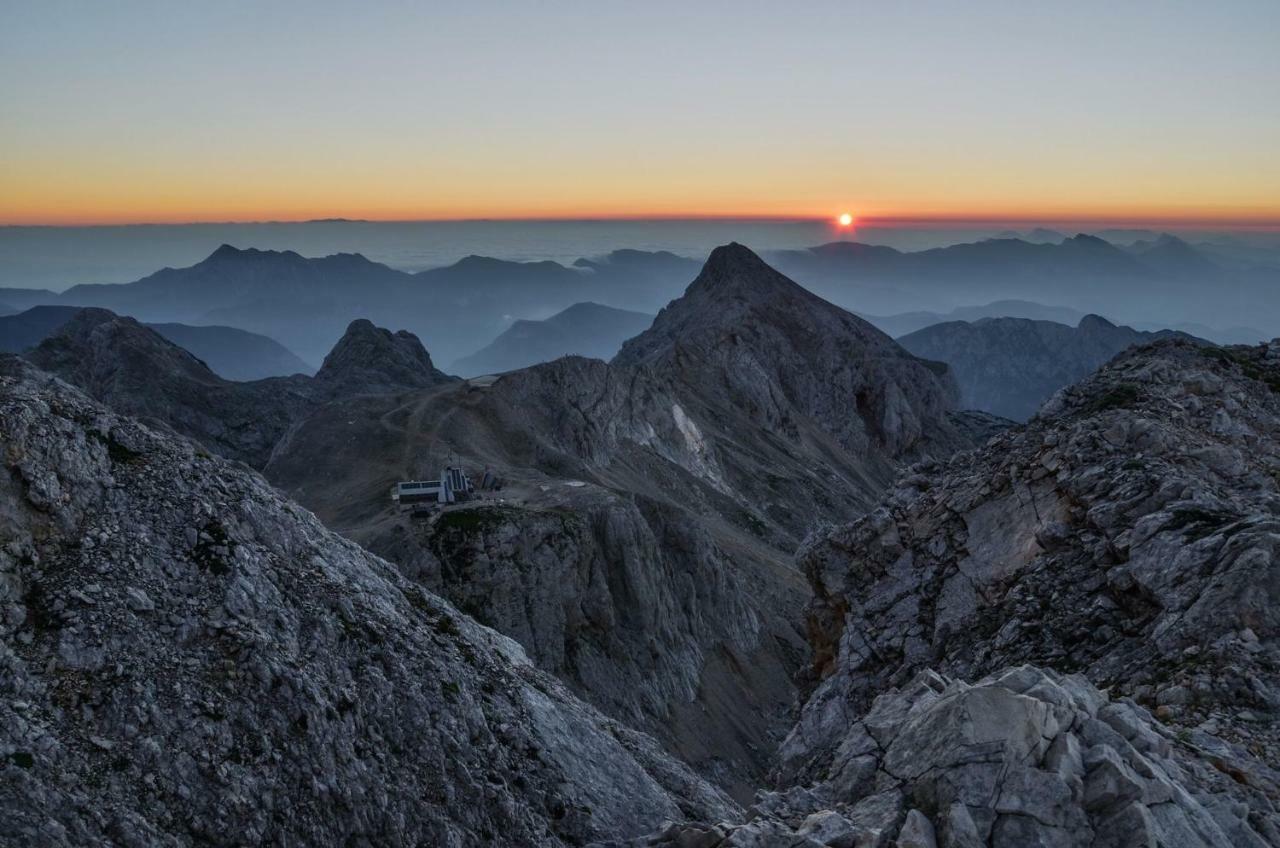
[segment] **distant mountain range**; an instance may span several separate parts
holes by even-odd
[[[549,318],[540,321],[518,320],[490,344],[473,354],[455,361],[449,370],[462,376],[499,373],[571,355],[608,360],[616,354],[624,341],[646,329],[653,320],[653,315],[614,308],[588,302],[576,304]]]
[[[918,356],[949,364],[961,389],[961,405],[1019,421],[1027,420],[1054,392],[1083,378],[1130,346],[1170,337],[1185,335],[1171,331],[1143,332],[1113,324],[1096,315],[1086,315],[1074,327],[1050,321],[1007,317],[982,319],[973,322],[953,321],[932,325],[898,338],[900,345]]]
[[[476,353],[521,320],[543,320],[577,303],[591,302],[612,308],[651,313],[678,295],[698,272],[698,262],[666,252],[619,250],[599,259],[581,259],[570,267],[553,262],[514,262],[471,256],[447,267],[409,274],[349,253],[309,259],[292,252],[239,249],[224,245],[201,262],[187,268],[162,270],[130,284],[76,286],[62,293],[14,289],[0,291],[0,301],[17,310],[40,304],[101,306],[146,322],[229,325],[274,338],[306,361],[319,362],[353,319],[363,317],[381,325],[401,327],[424,339],[443,363]],[[1273,296],[1280,284],[1280,267],[1226,259],[1169,235],[1151,234],[1123,248],[1095,236],[1077,235],[1053,242],[1058,233],[1032,232],[1037,244],[1019,238],[995,239],[907,253],[887,247],[845,242],[768,254],[779,270],[831,303],[862,314],[888,316],[925,310],[948,318],[951,309],[1007,300],[1055,305],[1076,315],[1099,313],[1136,325],[1177,326],[1191,322],[1208,327],[1239,328],[1262,339],[1280,333],[1280,302]]]
[[[1125,249],[1095,236],[1077,235],[1056,243],[1032,243],[1019,239],[996,239],[908,253],[888,248],[841,241],[805,250],[779,252],[771,255],[778,268],[828,300],[861,313],[886,315],[919,310],[921,303],[938,312],[976,303],[1015,300],[1057,304],[1084,313],[1101,313],[1171,325],[1192,321],[1216,327],[1261,326],[1272,336],[1280,332],[1280,300],[1274,296],[1280,284],[1280,269],[1266,265],[1224,267],[1199,249],[1167,234]]]
[[[217,375],[228,380],[243,381],[295,374],[309,374],[316,370],[277,342],[264,336],[233,327],[219,326],[196,326],[172,323],[148,325],[160,335],[204,361]],[[17,314],[0,317],[0,352],[21,353],[33,348],[68,322],[81,308],[72,306],[37,306]]]

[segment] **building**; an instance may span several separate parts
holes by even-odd
[[[391,499],[403,509],[418,509],[432,505],[442,505],[469,500],[474,492],[474,487],[470,479],[460,468],[449,466],[442,470],[439,479],[434,480],[398,482],[391,490]]]

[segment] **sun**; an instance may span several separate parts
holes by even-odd
[[[839,214],[837,219],[839,226],[847,228],[851,226],[854,220],[853,214],[846,212]]]

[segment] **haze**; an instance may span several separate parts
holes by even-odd
[[[1280,6],[1270,2],[1086,4],[810,4],[802,13],[730,3],[625,5],[527,4],[361,6],[337,3],[101,4],[5,3],[0,40],[0,113],[5,141],[0,167],[0,223],[44,224],[306,219],[333,216],[379,219],[713,216],[830,216],[846,209],[870,217],[1135,220],[1270,225],[1280,219],[1280,109]]]

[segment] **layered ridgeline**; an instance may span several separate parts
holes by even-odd
[[[370,554],[333,534],[251,472],[93,403],[80,392],[10,356],[0,360],[0,439],[3,449],[0,651],[0,811],[7,843],[44,846],[214,844],[568,845],[657,827],[670,817],[737,814],[732,803],[642,735],[622,727],[576,699],[557,680],[533,668],[515,643],[483,627]]]
[[[778,268],[833,303],[875,315],[891,315],[925,308],[938,311],[1001,300],[1030,301],[1121,318],[1130,323],[1166,327],[1196,322],[1208,328],[1259,327],[1273,335],[1280,330],[1280,309],[1271,295],[1280,281],[1280,268],[1272,264],[1226,261],[1171,236],[1127,249],[1097,236],[1079,234],[1056,243],[1033,243],[1017,238],[999,238],[914,252],[842,241],[805,250],[783,251],[771,256]],[[1212,330],[1201,335],[1218,339]]]
[[[812,587],[813,690],[781,752],[777,791],[760,797],[747,825],[686,824],[640,844],[1007,846],[1280,846],[1280,732],[1280,573],[1275,566],[1280,540],[1280,344],[1222,350],[1171,339],[1129,351],[1087,380],[1058,394],[1029,426],[999,435],[983,449],[910,469],[878,510],[809,541],[799,556]]]
[[[511,326],[512,318],[549,314],[579,302],[605,299],[614,307],[653,311],[676,293],[697,263],[665,253],[622,251],[569,267],[552,262],[512,262],[470,255],[451,266],[409,274],[349,253],[309,259],[291,251],[240,249],[224,245],[202,261],[186,268],[166,268],[130,284],[78,285],[58,294],[22,295],[18,307],[35,297],[35,302],[102,307],[146,321],[230,325],[275,338],[310,362],[318,362],[352,319],[368,318],[380,325],[403,327],[429,340],[444,363],[473,352]]]
[[[271,338],[236,328],[221,326],[201,326],[169,323],[149,325],[160,335],[198,357],[223,379],[242,381],[313,372],[313,368]],[[0,317],[0,352],[21,353],[28,351],[61,328],[80,310],[77,306],[37,306],[17,314]]]
[[[653,318],[651,314],[622,310],[594,303],[578,303],[544,320],[518,320],[492,342],[475,353],[457,360],[450,368],[450,372],[465,376],[495,374],[533,365],[570,355],[609,360],[617,353],[623,342],[648,328]]]
[[[802,610],[808,593],[791,560],[794,549],[810,528],[868,507],[909,457],[943,454],[970,443],[973,420],[948,413],[955,391],[944,366],[922,362],[865,323],[802,290],[738,245],[717,249],[688,291],[615,364],[570,357],[476,384],[440,379],[410,341],[357,321],[314,380],[226,386],[184,375],[181,381],[197,396],[234,411],[270,392],[290,400],[252,453],[240,447],[244,426],[193,426],[177,407],[167,419],[150,404],[152,386],[129,384],[140,400],[109,396],[100,380],[86,380],[70,357],[36,359],[114,403],[161,418],[216,451],[247,459],[331,526],[393,561],[409,576],[522,643],[533,659],[608,713],[657,734],[667,746],[745,798],[765,775],[795,699],[793,676],[804,661]],[[421,522],[393,510],[386,493],[396,480],[434,478],[445,464],[461,465],[478,480],[486,468],[504,482],[502,491]],[[330,372],[359,373],[359,362],[397,376],[380,391],[343,389]],[[380,338],[375,354],[349,357]],[[384,347],[393,340],[404,349],[398,357]],[[803,330],[824,327],[822,338]]]
[[[5,288],[0,300],[17,310],[40,304],[98,306],[148,322],[231,325],[276,339],[310,363],[317,363],[351,320],[364,317],[382,326],[402,327],[427,340],[438,360],[449,364],[486,346],[519,319],[541,318],[584,301],[651,314],[680,293],[700,263],[664,252],[620,250],[600,259],[579,261],[568,267],[552,262],[513,262],[472,256],[446,267],[409,274],[349,253],[310,259],[288,251],[222,248],[187,268],[167,268],[129,284],[76,286],[62,293]],[[1100,313],[1143,329],[1174,327],[1220,342],[1266,338],[1280,330],[1280,315],[1269,307],[1280,272],[1273,262],[1228,258],[1210,247],[1144,233],[1150,240],[1127,248],[1084,234],[1052,243],[1033,244],[1014,237],[913,252],[847,241],[768,256],[781,271],[831,302],[857,312],[888,316],[927,309],[943,314],[954,308],[1001,301],[1034,301],[1081,314]],[[894,335],[920,328],[919,317],[907,316],[905,321],[884,319]],[[1022,309],[988,314],[1072,320]]]
[[[987,318],[972,322],[956,321],[930,326],[897,339],[903,347],[919,356],[949,364],[961,389],[961,405],[1016,420],[1027,420],[1055,391],[1084,378],[1125,348],[1177,334],[1168,331],[1146,332],[1115,325],[1097,315],[1083,316],[1075,327],[1049,321],[1020,318]]]

